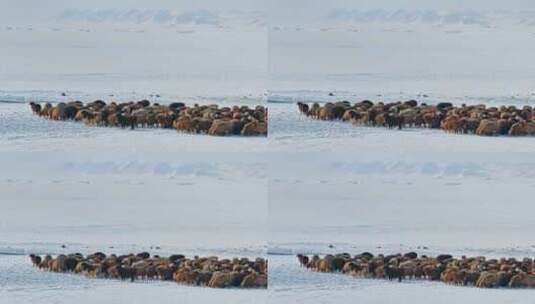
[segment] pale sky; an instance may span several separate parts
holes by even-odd
[[[294,9],[299,7],[318,11],[330,7],[354,9],[370,9],[377,8],[398,9],[402,8],[411,9],[535,9],[535,3],[530,0],[511,0],[507,1],[497,0],[443,0],[441,1],[425,0],[336,0],[325,1],[321,0],[292,0],[288,1],[280,0],[271,0],[267,6],[271,9],[279,11],[283,8],[290,8]]]
[[[500,0],[444,0],[440,1],[426,0],[332,0],[328,1],[318,0],[271,0],[267,6],[268,15],[272,23],[288,22],[293,23],[312,21],[334,9],[364,10],[377,9],[384,9],[395,10],[399,9],[416,10],[420,9],[425,10],[429,9],[438,10],[526,10],[535,10],[535,1],[529,0],[510,0],[506,1]]]
[[[107,9],[111,8],[126,9],[136,8],[137,9],[168,9],[180,11],[187,11],[204,9],[209,10],[233,10],[237,9],[246,10],[264,10],[264,1],[258,0],[226,0],[222,1],[218,0],[147,0],[84,0],[77,1],[65,0],[19,0],[15,1],[7,0],[0,0],[0,25],[2,20],[13,21],[18,21],[24,23],[31,23],[31,20],[40,21],[56,16],[66,9]]]
[[[444,0],[440,1],[422,0],[332,0],[328,1],[320,0],[182,0],[82,0],[78,1],[64,0],[19,0],[15,1],[7,0],[0,0],[0,17],[4,20],[21,20],[21,18],[36,19],[53,16],[68,8],[91,9],[120,8],[149,8],[153,9],[194,10],[200,9],[215,10],[231,10],[236,9],[265,11],[273,20],[289,18],[296,22],[300,19],[312,19],[336,8],[355,9],[373,9],[377,8],[394,9],[447,9],[464,10],[468,9],[479,10],[484,9],[535,10],[535,1],[529,0]]]

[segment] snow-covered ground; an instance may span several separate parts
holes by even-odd
[[[216,303],[222,300],[234,303],[265,303],[268,295],[266,290],[250,290],[214,289],[196,287],[180,286],[173,282],[152,282],[142,281],[133,283],[111,280],[89,279],[82,276],[38,271],[29,264],[27,256],[11,255],[0,255],[0,303],[90,303],[123,303],[127,301],[131,303],[151,303],[157,299],[158,303]]]
[[[364,94],[418,94],[460,96],[474,96],[526,95],[533,92],[532,81],[535,77],[535,66],[532,62],[529,50],[535,46],[535,14],[531,11],[493,11],[490,6],[485,10],[422,10],[409,6],[406,10],[342,9],[330,10],[328,5],[323,5],[323,12],[309,15],[307,20],[289,17],[279,23],[269,25],[270,48],[269,59],[271,74],[270,92],[303,90],[348,91]]]
[[[528,197],[534,191],[533,174],[535,164],[527,150],[534,143],[528,139],[514,151],[515,145],[510,144],[507,151],[503,151],[499,146],[508,146],[507,138],[494,138],[494,150],[489,142],[478,151],[462,149],[463,143],[448,139],[455,136],[442,133],[430,134],[422,131],[398,132],[395,138],[364,129],[359,129],[363,136],[381,136],[386,145],[390,144],[393,148],[386,151],[375,149],[359,137],[348,137],[347,141],[353,144],[354,150],[339,152],[281,152],[270,155],[269,216],[271,239],[275,244],[280,243],[317,244],[341,243],[354,244],[372,249],[387,244],[398,244],[414,246],[437,246],[454,249],[528,247],[534,245],[529,231],[535,228],[535,223],[532,218],[533,207]],[[432,136],[449,142],[450,148],[439,151]],[[480,139],[474,136],[463,136],[466,143]]]
[[[532,294],[532,290],[509,290],[505,289],[495,290],[471,288],[454,286],[446,286],[439,282],[417,281],[391,282],[383,280],[377,280],[357,279],[347,275],[318,273],[308,271],[298,266],[295,256],[276,256],[270,255],[270,286],[268,303],[348,303],[357,301],[363,303],[426,303],[430,301],[434,303],[480,302],[489,303],[526,303]]]
[[[154,254],[167,255],[174,253],[183,253],[189,255],[215,255],[223,257],[266,257],[267,206],[265,164],[252,153],[200,153],[174,152],[166,153],[56,152],[3,152],[0,161],[0,186],[2,211],[0,217],[0,303],[56,303],[87,302],[118,303],[130,298],[135,303],[142,303],[155,298],[164,303],[184,302],[189,303],[212,303],[218,299],[240,303],[262,301],[267,295],[266,291],[245,291],[237,290],[219,291],[203,288],[182,287],[172,283],[159,283],[151,282],[130,284],[112,281],[92,280],[68,275],[43,273],[31,268],[27,255],[32,252],[50,254],[79,252],[86,254],[97,251],[121,253],[148,251]]]
[[[517,45],[534,45],[534,25],[520,14],[472,13],[448,13],[413,11],[384,11],[340,10],[324,19],[316,18],[306,25],[291,22],[270,28],[270,64],[272,71],[270,90],[270,128],[268,149],[272,152],[269,164],[270,300],[275,303],[338,303],[358,300],[367,303],[423,303],[430,300],[439,303],[466,301],[493,303],[524,303],[529,291],[487,290],[455,287],[426,282],[391,283],[377,280],[363,280],[339,275],[311,273],[299,268],[294,257],[296,253],[321,254],[340,252],[360,252],[393,253],[411,251],[432,254],[448,252],[456,255],[517,256],[534,256],[535,244],[530,233],[535,227],[532,215],[535,209],[528,198],[535,190],[533,181],[535,138],[483,137],[447,134],[439,130],[407,129],[400,131],[381,128],[355,127],[348,123],[315,121],[298,114],[295,102],[358,101],[366,99],[388,102],[413,99],[429,103],[448,101],[458,104],[535,105],[531,80],[535,78],[535,68],[525,50],[517,50]]]
[[[138,10],[134,9],[98,10],[73,9],[63,10],[59,7],[45,17],[37,19],[15,18],[7,14],[0,14],[0,40],[3,46],[0,51],[0,55],[3,59],[0,65],[2,90],[15,91],[28,91],[33,90],[65,92],[97,92],[103,95],[120,93],[169,94],[184,96],[262,96],[266,89],[267,75],[267,29],[261,12],[239,12],[229,13],[204,11]]]
[[[450,253],[458,255],[483,255],[493,257],[534,257],[535,244],[530,233],[535,227],[532,215],[535,210],[529,197],[535,190],[533,152],[535,148],[535,138],[484,137],[448,134],[438,130],[408,129],[401,131],[367,127],[355,127],[348,123],[317,121],[306,118],[297,113],[295,104],[270,103],[269,168],[269,215],[270,301],[277,303],[338,303],[358,299],[366,303],[418,303],[432,299],[439,304],[465,300],[490,303],[523,303],[529,291],[489,290],[456,287],[426,282],[392,283],[376,280],[364,280],[340,275],[311,273],[299,268],[294,255],[298,253],[321,254],[340,252],[357,253],[367,251],[385,254],[412,251],[429,254]],[[322,95],[297,97],[296,100],[322,100]],[[469,103],[486,99],[458,100]],[[504,103],[521,104],[507,98]],[[405,100],[417,96],[401,96]],[[395,96],[383,100],[398,100]]]
[[[147,251],[156,254],[172,254],[265,257],[267,248],[267,168],[261,154],[267,142],[266,138],[221,138],[181,134],[173,130],[151,129],[126,130],[88,127],[74,122],[53,122],[33,116],[29,110],[27,102],[90,101],[100,99],[111,101],[149,100],[164,104],[172,102],[258,105],[264,103],[267,77],[267,30],[262,12],[238,10],[204,10],[130,8],[94,9],[95,3],[62,3],[52,1],[38,13],[21,9],[26,3],[0,12],[0,58],[0,180],[0,303],[120,303],[124,302],[143,303],[157,301],[161,303],[264,303],[268,291],[218,290],[177,286],[173,283],[144,282],[132,284],[39,272],[31,267],[26,256],[30,252],[54,254],[72,252],[88,253],[98,251],[121,253]]]
[[[0,161],[3,169],[0,175],[3,211],[0,220],[2,242],[51,243],[111,244],[132,244],[148,246],[162,245],[175,246],[179,248],[250,248],[261,251],[265,243],[263,237],[267,213],[265,164],[253,155],[231,153],[166,153],[153,154],[138,153],[44,153],[4,153]]]
[[[384,155],[389,159],[402,161],[406,157],[430,158],[434,160],[440,160],[440,154],[455,155],[461,161],[466,153],[471,153],[473,157],[499,160],[513,158],[504,153],[524,152],[528,153],[535,150],[535,138],[487,137],[447,134],[441,130],[417,129],[389,130],[385,128],[359,127],[340,121],[316,121],[299,114],[296,103],[283,102],[268,103],[270,117],[268,147],[269,151],[280,152],[335,152],[354,153],[355,157],[365,160],[369,157],[380,157]],[[526,104],[535,105],[533,98],[515,99],[502,97],[486,98],[464,98],[460,97],[450,98],[420,98],[416,95],[404,95],[386,96],[372,98],[368,95],[351,96],[345,95],[345,99],[355,102],[367,99],[390,102],[415,98],[421,102],[436,103],[442,100],[447,100],[459,105],[463,103],[472,104],[483,103],[493,105],[514,105],[521,107]],[[315,101],[338,100],[336,96],[327,98],[322,95],[310,95],[310,92],[302,96],[300,94],[277,96],[281,99],[301,101]]]
[[[526,198],[535,185],[532,181],[534,165],[530,153],[535,147],[535,140],[531,138],[484,137],[448,134],[438,130],[409,129],[398,131],[367,127],[355,127],[348,123],[315,121],[301,116],[293,109],[296,105],[274,104],[270,108],[278,123],[271,123],[269,146],[278,149],[270,159],[270,213],[271,231],[276,231],[283,225],[298,226],[304,229],[295,239],[342,241],[348,236],[343,233],[358,233],[353,241],[374,243],[378,232],[382,241],[390,240],[395,243],[404,243],[411,239],[416,242],[411,245],[450,244],[462,245],[466,240],[471,240],[468,247],[481,246],[530,244],[530,236],[526,233],[534,223],[529,215],[531,206]],[[330,231],[340,225],[343,229],[330,236]],[[289,234],[281,233],[281,238],[289,238],[293,229],[288,228]],[[317,228],[317,233],[310,234],[305,228]],[[493,234],[477,234],[492,230]],[[298,142],[297,146],[289,145],[291,141]],[[446,243],[439,236],[449,237]],[[369,231],[377,228],[371,237]],[[289,127],[294,120],[295,127]],[[468,237],[460,237],[464,233]]]
[[[438,102],[534,105],[535,65],[531,64],[535,30],[533,13],[504,11],[469,12],[361,10],[322,10],[322,19],[310,14],[308,22],[281,7],[278,11],[293,15],[285,23],[257,12],[190,12],[144,9],[58,9],[51,17],[33,20],[3,18],[0,24],[0,58],[0,192],[0,303],[27,302],[37,303],[106,302],[130,302],[243,303],[337,303],[357,300],[369,303],[401,302],[406,303],[475,301],[489,303],[524,303],[529,291],[463,288],[423,282],[395,283],[361,280],[339,275],[306,272],[298,267],[294,254],[368,251],[390,253],[411,250],[429,254],[444,253],[496,256],[533,256],[535,249],[531,234],[535,226],[531,196],[535,189],[534,138],[483,137],[447,134],[439,130],[407,129],[401,131],[352,126],[348,123],[313,121],[298,114],[295,101],[363,100],[388,101],[415,99],[430,103]],[[126,283],[36,272],[24,255],[30,253],[92,252],[96,250],[123,252],[147,250],[156,253],[215,254],[221,256],[269,256],[270,291],[215,290],[152,282]],[[198,136],[157,129],[126,130],[90,127],[75,123],[46,121],[32,115],[26,102],[74,100],[138,100],[144,98],[163,103],[174,101],[255,105],[264,102],[269,92],[269,138],[251,138]]]
[[[260,152],[264,150],[268,140],[264,137],[245,138],[239,136],[223,138],[219,138],[212,136],[180,133],[173,129],[154,129],[142,128],[134,130],[130,130],[115,128],[91,127],[76,122],[50,121],[33,115],[27,103],[10,103],[0,102],[0,151],[13,152],[40,152],[55,151],[59,152],[138,153],[158,153],[165,152],[169,153],[202,152]],[[246,100],[233,99],[221,104],[246,104],[253,107],[258,104],[262,104],[262,100]],[[208,101],[200,100],[199,103]]]

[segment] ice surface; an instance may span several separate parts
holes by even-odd
[[[462,288],[426,282],[395,283],[307,272],[299,268],[294,253],[371,252],[393,253],[411,250],[429,254],[444,253],[494,256],[533,256],[535,248],[531,237],[535,224],[531,199],[534,190],[533,138],[483,137],[447,134],[439,130],[407,129],[400,131],[354,126],[346,123],[314,121],[298,115],[296,101],[362,100],[387,101],[414,99],[430,103],[442,102],[534,105],[532,52],[535,34],[533,13],[419,10],[323,10],[324,18],[307,24],[298,18],[286,24],[269,24],[261,14],[226,13],[133,9],[76,9],[57,12],[56,19],[31,23],[21,20],[0,23],[2,69],[0,101],[0,201],[0,302],[64,303],[79,302],[128,302],[253,303],[343,303],[347,302],[456,303],[460,300],[490,303],[525,303],[529,291]],[[216,254],[222,256],[268,256],[270,263],[270,291],[212,290],[149,282],[124,283],[37,272],[22,254],[37,253],[87,252],[101,250],[118,252],[149,250],[156,253]],[[105,99],[122,101],[146,98],[163,103],[174,101],[260,104],[269,90],[269,138],[225,138],[180,134],[172,130],[148,129],[129,130],[89,127],[77,123],[49,121],[33,116],[26,102]]]
[[[209,12],[183,12],[175,16],[171,23],[158,21],[160,10],[134,11],[75,10],[33,24],[27,20],[17,20],[17,24],[6,24],[6,17],[0,24],[0,40],[3,46],[0,51],[0,55],[3,59],[0,80],[3,90],[16,91],[29,91],[34,90],[64,92],[77,91],[106,94],[125,92],[169,94],[183,96],[262,96],[266,90],[267,75],[267,29],[262,20],[263,16],[257,12],[228,14],[222,17]]]
[[[146,99],[163,104],[178,101],[191,103],[245,104],[251,106],[263,103],[267,77],[267,45],[266,28],[260,14],[192,12],[180,12],[141,10],[71,10],[63,13],[53,20],[41,20],[31,25],[21,20],[0,24],[0,39],[5,47],[0,52],[3,59],[0,98],[0,185],[2,212],[0,216],[0,252],[8,255],[0,255],[0,303],[54,303],[89,302],[110,303],[127,302],[194,303],[260,303],[265,301],[267,291],[211,290],[151,282],[130,284],[38,272],[31,268],[25,255],[32,252],[56,254],[60,253],[101,251],[121,253],[147,251],[156,254],[184,253],[190,255],[245,256],[249,257],[266,256],[267,205],[265,163],[259,154],[267,142],[265,138],[218,138],[178,133],[174,130],[142,129],[131,131],[109,128],[93,128],[73,122],[53,122],[31,115],[27,103],[102,99],[108,101],[125,101]]]
[[[76,252],[88,253],[98,251],[122,253],[146,251],[162,255],[181,253],[189,255],[214,255],[226,257],[246,256],[250,258],[267,255],[267,226],[266,165],[260,154],[252,152],[267,140],[250,139],[250,151],[243,151],[247,141],[240,141],[236,138],[226,138],[218,143],[207,136],[184,136],[172,130],[141,130],[132,132],[108,128],[93,128],[70,122],[58,122],[54,124],[29,114],[28,105],[17,103],[0,103],[2,128],[0,146],[3,151],[0,160],[0,185],[2,212],[0,216],[0,253],[18,256],[0,255],[0,303],[22,302],[49,303],[91,302],[116,303],[129,299],[135,303],[143,303],[156,298],[161,302],[212,303],[223,300],[238,303],[265,302],[267,291],[215,290],[177,286],[173,283],[146,282],[131,284],[113,281],[90,280],[67,275],[43,273],[31,268],[26,255],[33,252],[54,254]]]
[[[109,153],[158,153],[209,152],[213,151],[226,152],[258,152],[264,150],[268,140],[264,137],[244,138],[239,136],[222,138],[216,138],[212,136],[180,133],[172,129],[147,129],[125,130],[117,128],[90,127],[83,124],[74,122],[52,121],[41,118],[32,114],[27,103],[0,103],[0,151],[43,152],[51,151],[64,152],[78,152],[85,153],[90,152]],[[238,101],[235,104],[246,104],[253,106],[262,102],[261,101]],[[234,104],[231,100],[222,104]]]
[[[531,81],[535,75],[535,70],[528,49],[517,47],[533,45],[535,32],[533,12],[521,12],[507,11],[499,12],[479,10],[469,11],[409,10],[343,10],[329,11],[326,7],[321,14],[312,16],[313,21],[304,22],[298,18],[288,18],[286,23],[270,24],[270,49],[269,58],[272,79],[269,92],[302,90],[349,91],[359,94],[417,94],[459,96],[474,95],[478,96],[527,95],[533,92]]]
[[[450,253],[457,255],[500,257],[534,257],[535,249],[531,232],[535,227],[532,215],[535,210],[529,198],[535,190],[533,179],[534,163],[532,158],[535,142],[532,138],[485,137],[447,134],[439,130],[407,129],[401,131],[367,127],[355,127],[348,123],[311,120],[297,113],[295,104],[270,103],[269,170],[269,213],[270,303],[343,303],[357,300],[366,303],[422,303],[430,301],[441,303],[468,301],[491,303],[525,303],[529,290],[486,290],[449,286],[440,283],[422,282],[391,283],[386,281],[357,279],[343,275],[312,273],[299,268],[294,255],[298,253],[321,254],[345,252],[356,253],[367,251],[386,254],[411,251],[427,254]],[[332,100],[338,97],[306,92],[278,95],[284,100]],[[493,97],[489,99],[481,98],[452,99],[457,103],[478,103],[488,99],[493,104],[521,104],[526,101],[507,98]],[[406,100],[419,97],[414,95],[379,96],[384,101]],[[346,94],[348,100],[357,101],[369,97]],[[421,98],[430,103],[441,99]]]
[[[234,303],[265,303],[268,295],[267,290],[208,289],[210,288],[181,286],[173,282],[161,282],[139,281],[134,283],[100,279],[89,279],[82,276],[58,273],[42,272],[32,267],[26,256],[14,255],[0,255],[0,303],[84,303],[123,303],[127,301],[131,303],[150,303],[157,299],[158,303],[219,303],[222,299]]]
[[[109,246],[127,245],[154,246],[177,248],[233,249],[244,248],[261,252],[266,244],[264,237],[267,215],[265,163],[249,155],[188,153],[177,154],[49,153],[4,153],[0,161],[3,169],[0,175],[3,211],[0,217],[0,240],[5,243],[66,243]]]
[[[298,113],[296,104],[269,103],[270,119],[268,145],[267,149],[276,152],[342,152],[353,153],[364,161],[369,157],[378,158],[384,157],[394,161],[402,161],[406,158],[414,158],[429,159],[433,162],[444,157],[455,157],[459,160],[471,160],[464,155],[471,154],[473,158],[482,159],[509,160],[517,157],[504,157],[503,153],[514,153],[518,152],[529,153],[535,150],[535,138],[487,137],[448,134],[441,130],[419,129],[389,130],[385,128],[359,127],[340,121],[319,121],[308,118]],[[515,104],[519,106],[526,104],[534,105],[532,100],[513,100],[509,99],[504,101],[495,101],[490,104]],[[460,99],[452,100],[458,104],[463,102],[470,103],[480,103],[488,100],[483,98],[477,99]],[[401,97],[373,99],[387,101],[406,100],[416,97],[413,95],[405,95]],[[366,94],[360,97],[347,98],[353,103],[368,98]],[[307,101],[307,98],[292,97],[301,101]],[[437,100],[424,100],[429,103],[436,103]],[[319,96],[314,99],[323,98]]]
[[[299,267],[294,256],[270,256],[270,278],[269,303],[349,303],[357,301],[363,303],[429,303],[453,303],[470,301],[489,303],[525,303],[531,294],[531,290],[508,290],[504,289],[496,290],[482,289],[452,286],[446,286],[442,283],[421,281],[406,281],[402,283],[376,280],[357,279],[347,275],[318,273],[308,271]]]
[[[535,141],[531,138],[484,137],[448,134],[438,130],[407,129],[401,131],[367,127],[355,127],[348,123],[315,121],[298,114],[294,104],[276,104],[269,104],[272,117],[268,149],[273,149],[269,164],[269,216],[271,237],[274,243],[326,244],[339,242],[372,248],[385,245],[432,246],[486,250],[518,246],[526,248],[533,245],[528,231],[535,227],[530,215],[534,208],[527,197],[534,191],[532,152],[535,148]]]

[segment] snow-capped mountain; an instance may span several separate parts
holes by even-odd
[[[356,23],[386,23],[409,24],[452,25],[468,25],[491,26],[501,24],[524,25],[535,25],[535,11],[511,11],[499,10],[495,11],[473,10],[410,10],[406,9],[390,10],[384,9],[362,10],[357,10],[335,9],[326,14],[325,20],[331,22]]]
[[[165,9],[99,9],[91,10],[69,9],[60,13],[56,21],[67,22],[111,23],[146,24],[157,24],[169,26],[178,25],[203,25],[219,27],[226,27],[234,24],[264,26],[265,24],[265,17],[261,12],[255,11],[241,11],[219,12],[206,10],[186,11],[177,11]]]

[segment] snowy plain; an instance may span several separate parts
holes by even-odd
[[[131,284],[108,280],[95,280],[64,274],[43,273],[31,267],[26,254],[91,253],[97,251],[118,254],[145,251],[162,255],[181,253],[190,256],[267,257],[267,180],[265,163],[259,153],[267,142],[265,138],[219,138],[181,134],[173,130],[150,129],[122,130],[111,128],[91,128],[74,122],[53,122],[31,115],[27,102],[92,101],[98,99],[109,101],[125,101],[146,99],[163,104],[172,102],[234,104],[253,106],[264,103],[267,62],[267,40],[261,14],[256,12],[212,13],[204,11],[183,11],[139,9],[96,10],[74,9],[56,12],[49,17],[36,20],[4,18],[0,24],[1,56],[0,71],[0,177],[0,303],[144,303],[156,301],[160,303],[259,303],[267,301],[267,290],[224,290],[179,286],[172,282],[140,282]]]
[[[79,153],[44,152],[38,153],[16,152],[3,152],[1,161],[0,186],[2,197],[2,213],[0,217],[0,277],[1,303],[25,302],[40,303],[67,303],[78,301],[116,303],[132,297],[137,304],[152,298],[160,298],[163,303],[173,303],[177,301],[210,303],[219,298],[238,303],[251,303],[251,298],[261,301],[268,293],[260,290],[242,292],[238,290],[220,291],[204,288],[181,287],[171,282],[167,284],[151,282],[128,284],[119,282],[94,280],[67,275],[42,273],[31,267],[27,257],[28,253],[51,254],[81,252],[85,254],[98,251],[120,254],[145,251],[162,255],[181,253],[188,255],[216,255],[222,257],[267,257],[267,209],[265,165],[252,154],[208,153]]]
[[[308,22],[293,18],[288,18],[276,25],[271,24],[269,29],[270,45],[269,60],[271,75],[270,92],[311,90],[328,92],[346,91],[369,95],[420,94],[465,97],[474,96],[483,97],[527,95],[533,93],[532,83],[535,76],[535,68],[531,63],[530,49],[535,43],[535,18],[533,11],[453,10],[448,11],[412,9],[390,10],[326,10],[324,14],[312,16]]]
[[[356,254],[365,251],[388,254],[412,251],[427,255],[445,253],[457,255],[500,257],[535,257],[535,245],[531,232],[535,227],[533,216],[535,209],[530,198],[535,191],[533,154],[535,142],[532,138],[485,138],[467,135],[454,135],[432,130],[409,130],[395,131],[378,128],[355,127],[341,122],[312,121],[295,113],[296,104],[270,104],[272,116],[268,148],[277,150],[269,154],[268,220],[269,225],[270,291],[269,301],[273,303],[342,303],[357,299],[366,303],[421,303],[431,299],[438,303],[448,303],[466,299],[489,303],[524,303],[532,291],[504,290],[482,290],[425,282],[392,283],[379,280],[357,279],[341,275],[311,273],[298,267],[296,253],[319,254],[346,252]],[[302,127],[290,131],[290,125]]]
[[[337,303],[358,300],[369,303],[457,302],[461,299],[490,303],[524,303],[531,291],[471,289],[424,282],[396,283],[361,280],[337,275],[308,273],[298,267],[294,254],[367,251],[390,253],[411,250],[429,254],[444,253],[496,256],[533,256],[533,183],[535,139],[529,138],[490,138],[447,134],[437,130],[357,128],[345,123],[313,121],[299,115],[293,102],[347,99],[353,102],[365,99],[390,101],[416,99],[430,103],[447,100],[457,103],[533,104],[534,66],[529,65],[535,30],[529,14],[486,14],[367,11],[334,12],[318,23],[267,25],[255,15],[243,19],[194,14],[186,18],[155,11],[75,11],[66,12],[50,23],[0,25],[0,38],[8,47],[0,49],[2,67],[0,102],[0,190],[3,208],[0,221],[0,302],[67,303],[81,300],[115,303],[131,297],[140,304],[157,298],[162,301],[256,303]],[[265,256],[270,258],[270,291],[211,290],[156,283],[127,284],[36,272],[23,255],[30,253],[90,252],[104,248],[118,252],[147,250],[164,254],[170,253]],[[263,103],[269,90],[269,138],[220,138],[179,134],[171,130],[120,130],[88,127],[70,122],[51,122],[32,116],[26,102],[71,99],[125,100],[147,98],[164,103],[177,100],[250,104]]]
[[[154,302],[156,298],[159,303],[214,303],[222,299],[234,303],[266,303],[268,295],[266,291],[252,290],[237,291],[230,289],[212,289],[195,287],[179,286],[172,282],[124,282],[111,280],[91,279],[70,274],[61,274],[37,271],[29,265],[26,256],[8,255],[1,255],[0,260],[0,303],[96,303],[123,303],[127,301],[131,303],[147,303]]]
[[[290,19],[270,29],[270,62],[272,77],[270,85],[269,182],[269,211],[270,303],[343,303],[357,300],[366,303],[449,303],[454,302],[525,303],[532,292],[523,290],[482,290],[425,282],[392,283],[379,280],[365,280],[333,274],[310,273],[298,267],[295,254],[359,253],[366,251],[386,254],[413,251],[423,254],[485,255],[491,257],[534,257],[535,245],[531,232],[535,227],[532,215],[535,211],[530,199],[535,190],[533,181],[535,141],[531,138],[484,137],[448,134],[439,130],[405,129],[401,131],[367,127],[355,127],[348,123],[315,121],[298,114],[295,102],[360,101],[365,99],[388,102],[413,99],[431,104],[446,101],[456,104],[535,105],[532,83],[535,78],[535,68],[527,51],[517,46],[534,46],[533,14],[514,12],[451,12],[412,10],[337,10],[325,18],[310,18],[308,25]]]
[[[243,12],[228,16],[222,13],[209,13],[202,11],[188,11],[177,13],[170,10],[138,10],[132,9],[110,10],[85,10],[81,9],[67,10],[58,9],[44,18],[36,20],[14,19],[7,15],[0,24],[0,39],[4,46],[0,51],[2,57],[0,82],[3,90],[20,91],[84,92],[106,97],[110,94],[169,94],[181,96],[262,96],[266,90],[267,72],[267,36],[263,16],[260,12]],[[169,20],[160,20],[167,13]]]

